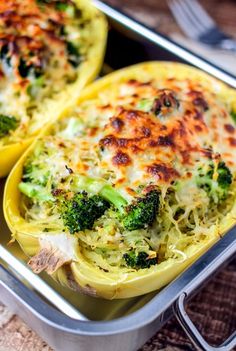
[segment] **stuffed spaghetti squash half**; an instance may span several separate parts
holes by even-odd
[[[85,84],[97,75],[102,63],[106,39],[107,26],[104,16],[93,7],[89,0],[11,0],[7,1],[1,0],[0,5],[0,114],[0,177],[7,175],[13,165],[28,145],[32,142],[33,138],[51,118],[55,117],[57,111],[78,93]]]
[[[236,152],[236,132],[233,119],[236,97],[235,91],[197,69],[176,63],[142,63],[122,70],[106,77],[86,88],[74,106],[64,110],[56,123],[47,126],[39,138],[26,152],[15,166],[6,184],[4,203],[5,217],[13,235],[30,258],[29,265],[37,273],[45,270],[62,284],[89,294],[110,299],[137,296],[162,287],[167,284],[234,225],[236,218],[235,196]]]

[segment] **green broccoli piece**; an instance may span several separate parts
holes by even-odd
[[[74,18],[76,14],[76,12],[77,12],[75,7],[72,3],[68,3],[60,1],[56,1],[55,6],[58,11],[61,11],[66,13],[69,17]]]
[[[35,98],[38,94],[40,90],[44,86],[45,82],[45,77],[43,76],[39,76],[38,78],[34,79],[34,81],[28,85],[27,89],[27,93],[31,98]]]
[[[35,165],[31,162],[30,161],[26,163],[23,168],[23,174],[22,178],[23,182],[35,184],[37,185],[46,186],[47,183],[50,175],[50,173],[47,169],[43,168],[41,168],[37,165]]]
[[[38,5],[38,6],[42,6],[51,5],[49,4],[54,3],[54,0],[36,0],[36,1]]]
[[[48,190],[44,187],[40,185],[25,182],[21,182],[18,187],[21,192],[28,197],[31,198],[41,201],[54,201],[54,198]]]
[[[1,48],[0,51],[0,59],[5,62],[6,62],[6,63],[10,68],[11,64],[11,53],[10,55],[8,44],[4,44]]]
[[[213,179],[214,171],[214,165],[211,163],[208,168],[207,172],[202,172],[204,171],[200,170],[199,176],[197,179],[197,183],[199,187],[204,189],[207,193],[210,198],[216,203],[218,203],[225,199],[227,197],[230,185],[231,185],[233,178],[233,177],[230,170],[222,160],[217,166],[216,173],[217,171],[218,176],[216,180]]]
[[[217,169],[218,173],[218,180],[217,178],[218,183],[222,189],[228,189],[232,182],[232,178],[233,178],[231,173],[229,169],[224,162],[220,162]]]
[[[153,224],[159,207],[159,192],[155,190],[152,190],[143,197],[139,198],[134,202],[130,205],[125,208],[126,213],[123,219],[124,228],[130,231],[138,229],[141,229]]]
[[[18,122],[16,118],[12,116],[8,116],[6,115],[0,114],[0,138],[5,136],[9,134],[11,130],[15,130],[17,128],[18,124]]]
[[[32,158],[27,159],[27,160],[23,167],[22,181],[19,185],[19,190],[28,197],[40,201],[55,201],[55,200],[51,193],[50,187],[47,187],[48,182],[50,177],[50,172],[44,164],[38,164],[33,162],[39,155],[42,150],[40,145],[37,146],[34,152],[33,161]]]
[[[137,255],[134,250],[133,250],[126,253],[123,256],[123,257],[127,266],[136,269],[140,269],[149,268],[153,265],[155,265],[158,263],[157,258],[148,258],[148,254],[145,252],[139,252]]]
[[[60,191],[56,188],[51,192],[46,186],[50,175],[29,162],[25,164],[22,181],[19,185],[20,191],[30,198],[41,201],[57,201],[62,218],[66,227],[68,227],[71,233],[85,229],[91,229],[95,220],[97,219],[112,205],[118,214],[118,218],[125,230],[131,231],[148,227],[153,224],[159,207],[159,192],[156,190],[152,190],[141,197],[135,199],[130,205],[124,197],[110,185],[105,182],[101,179],[95,179],[83,176],[76,177],[72,176],[72,180],[70,184],[70,191],[76,193],[72,199],[68,200],[65,195],[64,191]]]
[[[230,114],[234,122],[236,122],[236,111],[232,110]]]
[[[110,185],[108,184],[102,179],[91,178],[86,176],[81,176],[76,177],[73,178],[73,182],[71,182],[71,190],[74,191],[85,191],[92,194],[97,194],[99,195],[110,203],[121,212],[122,212],[123,208],[123,207],[127,205],[127,201]]]
[[[112,204],[118,210],[120,219],[125,229],[131,231],[145,228],[153,224],[159,207],[159,193],[157,190],[153,190],[148,193],[142,197],[136,198],[130,205],[114,188],[106,186],[98,193],[103,197]]]
[[[64,2],[58,1],[56,1],[55,4],[55,8],[60,11],[64,11],[63,12],[67,10],[68,6],[72,6],[69,4]]]
[[[159,193],[157,190],[153,190],[141,197],[136,199],[130,204],[121,196],[119,192],[115,190],[112,186],[107,184],[101,180],[94,179],[85,177],[79,177],[75,182],[74,186],[76,190],[83,190],[97,194],[98,194],[107,201],[112,204],[114,208],[118,211],[119,217],[125,229],[131,231],[133,230],[145,228],[153,224],[159,207]]]
[[[42,67],[41,66],[37,66],[32,64],[28,64],[26,60],[22,58],[20,58],[20,63],[19,61],[18,69],[19,73],[22,78],[26,78],[30,76],[32,74],[35,78],[39,78],[43,73]]]
[[[64,199],[59,201],[59,210],[65,226],[68,228],[71,234],[87,229],[92,229],[95,221],[104,214],[104,213],[110,206],[108,202],[98,195],[90,196],[85,192],[75,194],[71,199],[62,198]]]
[[[27,162],[24,166],[23,169],[23,173],[22,178],[24,182],[33,182],[34,180],[34,175],[33,177],[34,171],[34,167],[32,163],[31,162]]]
[[[78,47],[76,46],[71,42],[67,42],[66,45],[68,56],[68,62],[75,68],[77,68],[81,62],[81,56]]]
[[[143,99],[139,101],[138,100],[137,106],[136,106],[138,110],[144,111],[145,112],[149,112],[151,111],[154,100],[155,99]]]

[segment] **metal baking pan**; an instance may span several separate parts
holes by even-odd
[[[4,221],[1,208],[0,217],[0,300],[7,305],[24,320],[46,341],[57,351],[135,351],[140,347],[163,326],[166,321],[174,314],[197,347],[202,350],[210,350],[230,351],[236,344],[236,333],[227,339],[224,344],[217,348],[210,346],[203,339],[185,312],[184,305],[187,298],[193,293],[233,256],[236,250],[236,227],[229,231],[223,238],[195,263],[164,289],[139,297],[122,300],[108,301],[82,295],[77,292],[70,291],[60,286],[46,275],[35,276],[26,266],[26,258],[16,243],[9,245],[10,233]],[[95,5],[107,15],[110,27],[106,57],[103,71],[106,72],[139,62],[151,60],[168,60],[184,62],[194,65],[204,70],[236,88],[236,78],[159,34],[144,26],[102,2],[95,0]],[[5,180],[1,180],[0,187],[2,193]]]

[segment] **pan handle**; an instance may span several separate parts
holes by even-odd
[[[189,317],[185,309],[185,302],[187,295],[187,293],[182,293],[174,305],[174,312],[177,319],[188,336],[198,350],[207,351],[229,351],[233,349],[236,344],[236,331],[222,344],[218,347],[214,347],[208,344],[206,341],[199,332],[198,330]]]

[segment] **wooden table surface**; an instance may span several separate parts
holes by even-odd
[[[107,3],[123,10],[131,15],[137,17],[142,23],[142,21],[159,31],[167,35],[173,32],[177,32],[182,33],[172,16],[168,8],[166,0],[146,0],[142,1],[132,0],[102,0]],[[236,37],[236,0],[204,0],[206,1],[200,0],[200,1],[204,7],[220,26],[225,32]]]
[[[235,261],[226,268],[199,293],[189,305],[188,309],[194,322],[195,322],[202,333],[210,342],[218,344],[223,340],[234,330],[236,330],[236,275],[235,268],[236,266]],[[14,315],[5,307],[0,302],[0,351],[51,351],[52,349],[33,331],[18,317]],[[170,13],[165,1],[157,0],[147,0],[140,2],[136,0],[106,0],[107,3],[114,5],[122,9],[135,16],[140,20],[166,34],[174,33],[181,33]],[[169,323],[146,344],[140,351],[155,351],[159,350],[174,351],[190,351],[195,350],[193,346],[179,326],[176,320],[172,319]],[[236,0],[230,0],[223,1],[217,0],[207,0],[201,2],[209,12],[224,30],[230,34],[236,36]]]

